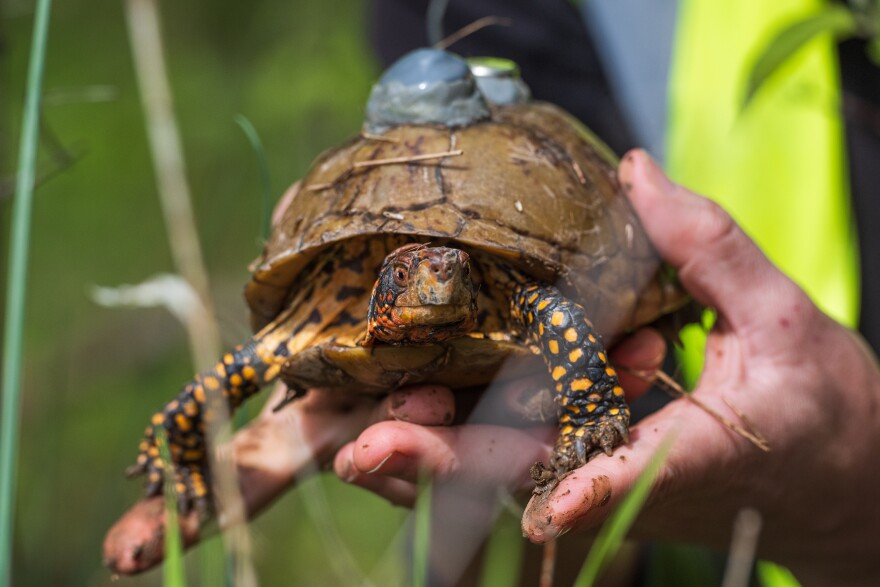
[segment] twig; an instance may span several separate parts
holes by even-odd
[[[463,151],[459,149],[442,152],[417,155],[396,157],[392,158],[361,161],[353,163],[351,167],[340,174],[334,181],[330,182],[314,183],[304,187],[307,191],[322,191],[333,187],[346,180],[350,177],[358,170],[379,166],[415,162],[439,158],[462,155]]]
[[[539,582],[539,587],[552,587],[554,581],[557,545],[556,540],[552,540],[544,544],[543,548]]]
[[[571,165],[576,175],[578,180],[581,185],[586,185],[586,179],[584,173],[579,165],[576,161],[572,160]]]
[[[397,164],[414,162],[439,158],[462,155],[463,151],[459,149],[450,151],[423,154],[419,155],[397,157],[391,158],[353,162],[352,168],[356,169],[375,166]]]
[[[727,567],[723,578],[722,587],[745,587],[749,585],[754,562],[755,553],[762,525],[762,517],[757,510],[750,508],[745,508],[739,511],[734,523],[733,536],[728,558]]]
[[[725,398],[721,399],[726,403],[742,421],[743,427],[729,420],[703,402],[684,390],[679,383],[662,371],[657,371],[649,373],[628,369],[623,370],[649,383],[657,383],[659,387],[674,397],[679,397],[691,402],[732,431],[749,441],[759,449],[765,452],[770,452],[769,442],[758,432],[754,428],[741,411]]]
[[[495,25],[504,26],[511,26],[513,21],[509,18],[505,17],[491,16],[486,16],[475,21],[469,24],[434,44],[434,47],[438,49],[445,49],[462,39],[486,27]]]

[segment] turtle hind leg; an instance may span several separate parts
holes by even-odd
[[[615,371],[609,363],[603,343],[590,322],[583,307],[567,299],[554,287],[535,284],[525,284],[515,287],[512,302],[512,316],[520,325],[523,333],[530,342],[538,345],[553,382],[557,397],[560,431],[550,461],[550,469],[557,480],[580,466],[599,453],[611,454],[615,446],[627,441],[630,413]],[[548,474],[538,471],[536,481],[547,484]]]
[[[267,377],[272,375],[269,365],[258,357],[255,343],[251,342],[227,353],[211,368],[199,374],[159,411],[154,414],[141,442],[136,463],[126,470],[128,477],[146,475],[145,490],[147,497],[161,493],[168,465],[161,457],[156,434],[158,427],[163,426],[174,470],[173,474],[179,499],[179,509],[185,513],[193,507],[202,512],[210,510],[210,485],[205,425],[216,418],[224,400],[231,411],[262,387]]]

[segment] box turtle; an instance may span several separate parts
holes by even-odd
[[[244,294],[252,311],[253,338],[224,354],[214,366],[198,375],[153,417],[130,474],[146,474],[147,494],[161,492],[164,467],[157,448],[155,429],[165,427],[182,509],[209,507],[210,486],[204,430],[216,401],[223,397],[232,410],[278,377],[289,386],[288,402],[311,388],[379,394],[408,383],[431,382],[457,388],[485,385],[497,377],[516,377],[537,368],[546,371],[548,386],[555,394],[560,432],[548,467],[535,477],[559,477],[627,440],[630,411],[604,346],[626,331],[655,319],[681,301],[681,294],[666,276],[617,182],[614,155],[569,114],[550,104],[531,101],[514,65],[500,60],[467,61],[445,50],[421,49],[407,55],[387,70],[372,91],[362,134],[320,156],[301,184],[254,265]]]

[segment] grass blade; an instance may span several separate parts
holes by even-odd
[[[261,230],[261,237],[264,241],[268,240],[271,226],[271,214],[272,210],[270,178],[267,159],[264,147],[260,138],[254,126],[248,118],[241,114],[235,116],[235,121],[242,129],[249,141],[257,158],[261,177],[262,199]]]
[[[848,38],[858,33],[858,22],[854,13],[842,4],[832,4],[816,14],[794,23],[781,31],[767,46],[755,61],[750,72],[744,100],[741,110],[745,110],[761,87],[789,58],[814,37],[822,33],[832,33],[838,41]]]
[[[166,465],[166,472],[164,485],[165,513],[165,533],[163,579],[163,587],[186,587],[186,580],[183,559],[183,548],[180,529],[178,521],[177,500],[177,492],[172,468],[173,463],[168,446],[166,433],[163,425],[156,429],[156,438],[162,460]]]
[[[656,476],[665,460],[672,443],[672,436],[668,436],[660,445],[645,470],[614,513],[601,528],[574,585],[578,587],[588,587],[594,585],[602,569],[618,551],[624,539],[648,496],[651,487]]]
[[[425,587],[428,583],[432,502],[432,482],[425,477],[422,483],[423,487],[419,495],[415,506],[414,515],[413,560],[412,566],[413,578],[412,583],[413,587]]]
[[[10,244],[2,372],[2,421],[0,431],[0,584],[11,584],[12,536],[15,493],[16,465],[19,431],[19,403],[21,392],[21,376],[26,283],[32,203],[39,132],[40,103],[51,6],[51,0],[37,0],[22,127]]]

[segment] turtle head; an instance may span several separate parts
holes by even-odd
[[[469,255],[460,249],[410,244],[397,249],[387,256],[381,268],[370,300],[367,341],[373,340],[394,344],[428,344],[464,335],[475,328],[477,320],[476,289],[471,279]]]

